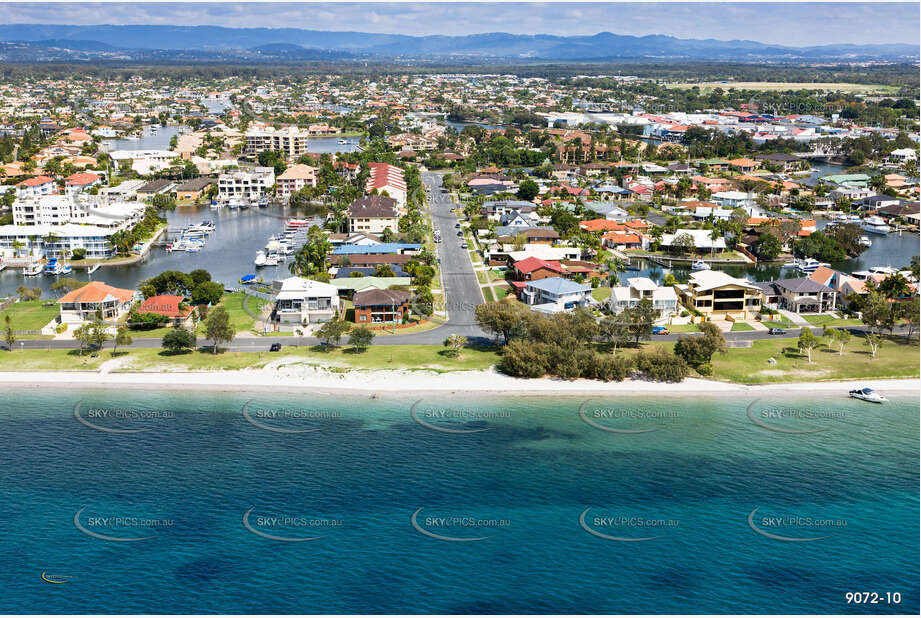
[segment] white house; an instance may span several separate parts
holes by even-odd
[[[559,277],[549,277],[534,281],[529,281],[520,293],[520,299],[525,303],[532,306],[533,310],[549,313],[554,313],[570,310],[578,306],[585,306],[594,304],[591,286],[577,283],[573,281]]]
[[[290,277],[281,281],[280,290],[276,296],[275,303],[275,320],[284,324],[305,324],[326,321],[338,314],[340,306],[337,287],[330,284],[299,277]]]
[[[97,311],[101,311],[103,319],[111,322],[117,320],[129,311],[134,302],[141,296],[134,290],[121,289],[110,286],[100,281],[92,281],[84,286],[68,293],[57,301],[59,306],[61,322],[65,324],[77,324],[95,319]]]
[[[904,148],[898,149],[892,151],[889,156],[889,162],[901,164],[909,161],[913,161],[917,159],[917,154],[915,150],[911,148]]]
[[[129,162],[132,169],[141,175],[148,175],[169,167],[178,156],[177,153],[167,150],[153,150],[116,150],[109,153],[109,157],[115,162],[116,166],[120,166],[124,162]]]
[[[723,237],[719,236],[715,239],[711,237],[713,230],[701,229],[679,229],[673,234],[663,234],[660,244],[663,247],[670,247],[676,238],[685,235],[690,236],[694,243],[695,249],[708,251],[712,250],[719,251],[726,249],[726,244]]]
[[[651,279],[644,277],[634,277],[627,280],[628,285],[613,287],[609,301],[609,306],[612,313],[617,314],[628,308],[634,308],[642,299],[649,299],[660,316],[670,316],[676,313],[678,305],[678,297],[673,287],[669,286],[658,286]]]

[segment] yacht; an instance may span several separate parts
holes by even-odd
[[[888,400],[884,396],[878,393],[869,387],[866,387],[861,389],[857,389],[849,391],[849,397],[860,399],[864,401],[880,404]]]
[[[266,256],[265,252],[260,250],[256,254],[254,261],[254,265],[257,267],[261,267],[266,265]]]
[[[703,260],[699,258],[694,262],[693,262],[690,268],[691,271],[697,271],[710,270],[711,268],[709,264],[708,264]]]
[[[892,228],[880,217],[875,215],[864,219],[862,227],[863,229],[869,232],[879,234],[888,234]]]
[[[340,138],[337,143],[340,144],[348,144],[349,142],[348,140],[344,138]]]
[[[210,208],[216,210],[221,209],[224,207],[224,203],[213,199],[210,205]]]
[[[43,271],[43,267],[41,263],[37,261],[33,261],[24,268],[23,274],[30,277],[40,275]]]
[[[57,260],[58,259],[50,258],[46,264],[43,270],[44,274],[53,275],[57,275],[65,273],[65,265]]]
[[[872,245],[872,241],[868,236],[864,235],[862,235],[859,240],[859,243],[863,246],[867,247],[871,247]]]
[[[265,266],[278,266],[278,258],[277,254],[272,253],[265,256]]]
[[[873,266],[868,269],[870,274],[888,276],[895,275],[898,271],[890,266]]]
[[[269,200],[268,196],[264,195],[262,195],[259,199],[257,204],[259,208],[265,208],[269,206]]]
[[[827,263],[822,263],[812,258],[807,258],[800,260],[793,260],[794,268],[799,271],[805,273],[812,273],[820,267],[826,267],[831,266]]]

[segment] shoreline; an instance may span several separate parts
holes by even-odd
[[[189,391],[256,392],[304,392],[329,391],[360,394],[398,394],[431,393],[543,396],[586,395],[628,395],[683,396],[691,394],[705,396],[779,392],[802,393],[841,393],[854,388],[870,386],[884,393],[921,393],[921,379],[877,379],[748,385],[689,378],[680,383],[666,383],[635,380],[608,383],[581,379],[570,381],[550,378],[526,379],[509,377],[493,371],[461,371],[442,373],[431,371],[392,370],[332,372],[317,367],[284,365],[260,369],[202,372],[144,372],[66,371],[0,372],[0,383],[8,388],[78,388]]]

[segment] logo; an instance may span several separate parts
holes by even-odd
[[[82,514],[88,507],[84,506],[75,513],[73,520],[75,527],[83,533],[94,538],[106,541],[122,543],[143,541],[155,538],[158,535],[149,535],[139,536],[126,534],[133,530],[172,526],[172,520],[147,519],[134,516],[125,516],[121,515],[100,517],[88,517],[85,524],[80,520]],[[104,530],[108,533],[99,532],[95,530]],[[113,531],[119,534],[106,534]]]
[[[74,416],[76,420],[85,426],[98,431],[113,434],[137,434],[151,431],[151,427],[124,428],[120,427],[110,427],[100,423],[110,422],[123,424],[128,423],[136,424],[157,420],[175,418],[175,413],[168,410],[148,410],[133,408],[114,408],[104,407],[82,409],[83,400],[79,400],[74,407]]]
[[[479,530],[485,528],[493,529],[511,526],[510,521],[505,519],[485,519],[467,515],[458,516],[428,517],[420,518],[419,515],[425,508],[420,506],[410,517],[410,523],[415,530],[428,537],[447,542],[474,542],[488,540],[495,535],[477,536],[457,536],[433,532],[431,529],[437,529],[446,531],[453,530]]]
[[[653,432],[668,428],[670,422],[678,420],[678,412],[674,410],[628,409],[589,406],[590,400],[586,400],[579,406],[579,415],[582,421],[594,428],[611,433],[626,434],[639,434]],[[615,422],[622,424],[626,421],[629,424],[637,424],[636,427],[618,427],[606,423]]]
[[[790,408],[778,407],[758,409],[757,404],[762,400],[758,399],[749,404],[746,412],[750,421],[761,428],[777,433],[797,435],[818,433],[831,430],[830,426],[818,427],[813,426],[805,427],[797,427],[805,420],[811,425],[817,422],[825,422],[829,420],[842,419],[846,417],[846,413],[841,410],[813,410],[802,408]]]
[[[617,531],[635,529],[647,530],[678,526],[678,521],[670,519],[653,519],[645,517],[627,516],[596,516],[589,520],[587,516],[593,507],[588,507],[579,515],[579,523],[583,530],[596,537],[611,541],[622,542],[644,542],[659,539],[663,535],[645,536],[622,536],[600,532],[597,528],[606,528]]]
[[[245,420],[254,426],[267,431],[285,434],[302,434],[318,432],[322,428],[314,427],[296,427],[306,422],[314,422],[318,420],[327,420],[341,417],[341,412],[330,410],[300,409],[294,408],[276,408],[266,407],[250,408],[255,400],[249,400],[241,408],[242,415]],[[284,424],[291,425],[285,428]]]
[[[256,507],[252,507],[243,513],[242,520],[243,526],[252,533],[263,538],[279,542],[298,543],[319,540],[327,535],[309,536],[280,534],[300,530],[312,530],[318,527],[336,527],[341,526],[341,521],[322,518],[311,518],[300,516],[279,516],[251,515]]]
[[[841,528],[847,526],[847,521],[842,519],[835,519],[796,515],[772,516],[761,516],[756,520],[755,516],[761,507],[756,507],[749,514],[747,519],[749,527],[758,534],[771,539],[784,542],[811,542],[826,539],[829,535],[817,536],[791,536],[769,532],[764,528],[773,528],[778,530],[797,529],[806,529],[811,530],[823,528]]]
[[[72,579],[71,576],[50,574],[44,570],[41,574],[41,579],[47,583],[56,584],[61,584],[66,583]]]
[[[438,424],[436,422],[471,423],[484,423],[490,419],[505,418],[510,418],[510,412],[497,410],[458,409],[452,408],[419,406],[424,401],[420,398],[410,407],[410,415],[414,421],[425,428],[443,433],[454,434],[472,434],[488,431],[491,427],[465,428],[453,428]]]

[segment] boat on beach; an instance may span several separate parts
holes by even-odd
[[[849,391],[849,396],[854,398],[873,403],[878,403],[880,404],[887,401],[886,397],[871,389],[873,388],[865,387],[861,389],[856,389]]]

